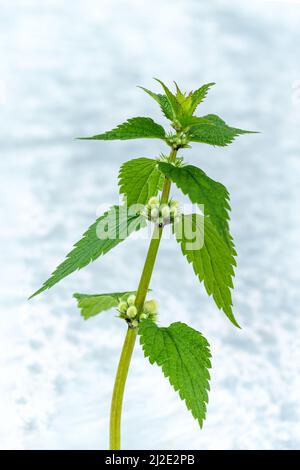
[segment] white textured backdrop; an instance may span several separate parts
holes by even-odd
[[[170,84],[174,78],[186,90],[210,81],[218,82],[203,105],[203,113],[218,113],[233,125],[263,131],[259,136],[244,136],[225,150],[198,144],[183,153],[188,161],[202,167],[210,176],[225,183],[232,194],[232,229],[239,254],[234,293],[235,313],[243,329],[237,331],[206,295],[174,241],[162,244],[151,286],[160,304],[160,323],[166,325],[175,320],[184,320],[203,333],[211,343],[213,358],[211,393],[207,419],[202,432],[157,368],[148,364],[137,345],[127,385],[123,422],[123,448],[186,449],[291,449],[300,447],[299,366],[299,298],[299,178],[300,174],[299,151],[300,86],[299,41],[300,2],[190,0],[184,1],[60,0],[1,0],[0,86],[1,194],[1,229],[0,234],[1,296],[0,335],[1,393],[0,448],[5,449],[89,449],[107,448],[109,408],[114,376],[125,329],[111,311],[83,323],[72,299],[72,292],[100,292],[136,289],[148,242],[126,240],[112,252],[29,303],[26,298],[41,284],[95,217],[100,204],[117,202],[117,176],[119,164],[131,157],[155,156],[166,147],[158,141],[106,142],[78,142],[73,137],[101,132],[131,116],[148,115],[158,119],[158,107],[134,85],[157,87],[151,79],[155,75]]]

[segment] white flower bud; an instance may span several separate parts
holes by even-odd
[[[137,327],[139,324],[140,323],[136,320],[133,320],[131,323],[131,324],[133,327]]]
[[[148,315],[146,313],[142,313],[140,316],[140,320],[144,320],[148,318]]]
[[[126,311],[128,307],[127,302],[123,301],[121,301],[118,306],[119,311],[122,313],[126,313]]]
[[[148,202],[148,205],[151,206],[158,206],[159,204],[158,198],[155,197],[151,197]]]
[[[161,210],[161,214],[163,218],[168,218],[170,214],[170,210],[168,206],[166,205],[167,206],[163,206]]]
[[[151,210],[151,219],[157,219],[159,215],[159,209],[157,207],[153,207]]]
[[[129,306],[134,305],[135,303],[136,297],[135,295],[131,295],[127,298],[127,302]]]
[[[157,307],[157,302],[154,300],[148,300],[150,301],[146,301],[144,305],[144,310],[150,314],[152,314],[157,313],[158,305]]]
[[[134,306],[130,306],[127,310],[127,316],[132,319],[133,318],[137,315],[137,308]]]

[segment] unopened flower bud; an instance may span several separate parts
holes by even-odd
[[[142,313],[140,316],[140,320],[144,320],[148,318],[148,315],[146,313]]]
[[[148,202],[149,206],[154,206],[159,205],[159,203],[158,198],[154,197],[151,197]]]
[[[140,323],[136,320],[133,320],[131,323],[132,326],[136,328],[139,324]]]
[[[149,313],[149,314],[153,314],[157,312],[157,304],[155,300],[150,300],[145,302],[144,307],[145,311]]]
[[[159,211],[158,208],[154,207],[151,210],[151,219],[157,219],[159,215]]]
[[[134,306],[130,306],[127,310],[127,316],[132,319],[133,318],[137,315],[137,308]]]
[[[129,306],[133,305],[135,304],[136,296],[132,294],[133,295],[131,295],[127,298],[127,302]]]
[[[162,206],[161,213],[162,217],[164,218],[168,218],[170,214],[170,210],[168,206],[167,205],[163,207]]]
[[[121,301],[118,306],[119,311],[122,313],[126,313],[126,311],[128,307],[127,302],[123,301]]]

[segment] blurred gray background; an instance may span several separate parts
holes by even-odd
[[[163,241],[151,285],[160,306],[160,324],[165,325],[180,319],[202,332],[211,343],[213,362],[210,402],[202,432],[157,367],[149,365],[137,344],[127,384],[123,420],[123,448],[136,449],[292,449],[300,447],[299,364],[299,261],[299,158],[300,78],[299,55],[300,31],[300,1],[199,1],[77,0],[62,2],[58,0],[1,0],[0,86],[1,194],[1,304],[0,327],[1,399],[0,448],[5,449],[98,449],[107,447],[110,398],[125,327],[110,311],[84,323],[71,296],[75,291],[92,293],[136,289],[148,244],[145,240],[126,240],[112,252],[29,303],[26,298],[38,288],[101,211],[101,206],[118,202],[117,179],[119,165],[131,157],[154,157],[168,148],[158,140],[115,142],[79,142],[73,137],[98,133],[136,115],[150,116],[162,122],[157,105],[135,85],[159,90],[152,77],[159,77],[170,85],[174,79],[187,91],[209,81],[217,82],[199,113],[217,113],[232,125],[261,131],[261,135],[243,136],[225,150],[197,144],[182,153],[186,160],[203,168],[211,177],[226,184],[231,194],[233,233],[239,255],[234,294],[235,314],[243,329],[237,331],[206,294],[173,240]]]

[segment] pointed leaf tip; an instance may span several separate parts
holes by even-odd
[[[125,122],[119,125],[115,128],[109,131],[96,135],[89,137],[81,137],[80,140],[126,140],[144,138],[154,138],[165,139],[165,131],[163,127],[157,123],[151,118],[147,117],[135,117],[129,119]]]
[[[192,264],[194,272],[200,282],[203,282],[208,295],[212,295],[217,307],[223,311],[229,319],[236,327],[240,328],[234,316],[232,309],[232,304],[231,289],[233,286],[232,279],[234,275],[235,258],[234,260],[235,252],[231,244],[227,245],[209,218],[195,213],[182,215],[181,223],[172,225],[177,240],[181,245],[181,249],[188,262]],[[197,241],[197,245],[203,242],[202,247],[190,245]],[[191,234],[194,234],[191,240]]]
[[[132,233],[145,226],[146,223],[144,218],[138,214],[129,215],[125,206],[113,206],[95,221],[83,235],[83,236],[74,246],[73,250],[69,253],[65,259],[55,270],[49,278],[44,283],[41,288],[32,295],[31,298],[50,288],[67,276],[76,271],[81,269],[93,261],[95,261],[98,257],[107,253]],[[109,224],[110,233],[106,232],[105,227]],[[107,234],[103,237],[104,232]]]

